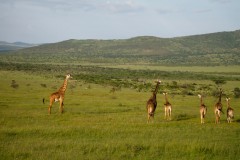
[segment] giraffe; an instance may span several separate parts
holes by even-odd
[[[199,99],[200,97],[200,114],[201,124],[205,123],[204,119],[206,115],[207,111],[207,108],[203,102],[203,96],[199,94],[198,95]]]
[[[157,102],[156,95],[158,91],[159,85],[161,82],[159,79],[157,82],[156,80],[156,86],[154,92],[153,90],[153,95],[151,96],[147,102],[146,109],[147,107],[148,119],[148,124],[149,122],[151,117],[154,118],[154,113],[156,109],[157,105]]]
[[[51,113],[51,108],[53,104],[53,102],[55,102],[59,101],[60,103],[60,108],[59,108],[61,113],[63,113],[63,108],[64,104],[63,104],[65,92],[67,87],[68,79],[71,78],[72,78],[70,74],[67,74],[63,84],[58,91],[51,94],[50,97],[50,104],[48,108],[48,111],[50,115]]]
[[[167,119],[171,120],[171,116],[172,106],[170,102],[168,101],[167,94],[165,91],[163,94],[165,97],[165,102],[164,106],[165,110],[165,119],[166,119],[169,120]]]
[[[234,115],[233,112],[234,114],[233,110],[234,112],[233,108],[230,107],[230,102],[229,104],[230,98],[226,98],[227,104],[227,119],[228,123],[231,123],[233,118],[234,118]]]
[[[220,121],[221,111],[223,114],[222,107],[223,107],[221,102],[221,98],[223,91],[222,93],[222,89],[220,89],[219,92],[219,99],[217,103],[215,105],[214,109],[215,115],[215,119],[216,117],[215,121],[216,125],[218,123],[220,123]]]

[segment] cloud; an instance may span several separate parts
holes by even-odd
[[[159,8],[155,10],[157,11],[156,12],[161,15],[172,14],[179,14],[177,15],[182,14],[186,14],[199,13],[197,14],[212,12],[212,9],[207,8],[199,9],[194,8],[196,9],[177,9],[179,10],[167,9]]]
[[[169,9],[164,9],[158,8],[160,9],[156,9],[156,12],[162,15],[165,14],[173,13],[175,11],[173,11]]]
[[[195,10],[195,13],[205,13],[212,12],[212,9],[198,9],[200,10]]]
[[[135,1],[131,0],[126,0],[124,1],[108,1],[101,5],[103,9],[105,9],[110,12],[115,13],[132,13],[141,12],[145,10],[143,6],[139,4],[138,5]]]
[[[233,0],[210,0],[210,2],[221,3],[222,4],[229,3]]]
[[[10,0],[1,2],[3,6],[4,5],[10,7],[13,9],[18,8],[24,7],[35,8],[42,8],[51,10],[66,11],[72,11],[76,10],[91,11],[97,9],[98,4],[97,0],[20,0],[22,1],[16,0]]]
[[[20,1],[16,0],[10,0],[8,1],[3,1],[3,4],[10,5],[16,7],[30,7],[43,8],[56,11],[73,11],[98,12],[98,11],[110,13],[135,13],[144,11],[144,6],[138,3],[134,0],[108,0],[104,1],[94,0],[40,0],[42,1],[34,0],[35,1],[23,0]]]

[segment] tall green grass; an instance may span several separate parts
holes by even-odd
[[[137,92],[132,89],[123,89],[114,93],[110,93],[111,87],[85,83],[79,81],[71,80],[67,89],[64,103],[65,105],[65,111],[62,115],[58,112],[59,104],[55,103],[52,110],[52,115],[48,115],[47,109],[48,105],[48,96],[59,88],[63,82],[62,78],[52,78],[41,75],[28,74],[23,72],[7,71],[0,71],[1,80],[0,87],[0,155],[1,159],[89,159],[217,159],[238,159],[240,156],[240,125],[239,127],[240,116],[239,99],[232,98],[230,103],[235,112],[235,119],[233,123],[227,125],[226,118],[226,114],[221,116],[221,123],[217,125],[214,122],[213,104],[218,100],[213,97],[205,97],[204,101],[208,108],[205,125],[200,125],[199,108],[199,100],[197,95],[191,96],[169,95],[169,100],[173,106],[173,117],[172,121],[168,121],[164,120],[164,112],[163,108],[164,98],[162,94],[157,94],[158,105],[155,116],[154,122],[147,124],[147,115],[145,106],[146,102],[151,95],[149,92]],[[19,87],[15,89],[11,87],[11,80],[15,80]],[[227,83],[223,88],[230,88],[234,87],[232,83]],[[225,99],[223,96],[224,111],[226,112],[226,104]],[[42,98],[46,98],[46,103],[42,104]],[[46,87],[42,87],[41,84],[46,84]],[[235,85],[240,85],[236,81]]]

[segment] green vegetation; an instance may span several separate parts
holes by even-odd
[[[239,31],[168,39],[164,39],[153,37],[138,37],[126,40],[112,40],[108,41],[88,40],[71,40],[53,44],[47,44],[40,46],[3,54],[0,55],[0,155],[1,159],[95,159],[217,159],[240,159],[240,129],[239,125],[240,117],[239,99],[240,95],[239,38]],[[64,102],[65,112],[61,115],[58,110],[59,104],[55,103],[52,109],[52,115],[48,115],[49,95],[60,87],[66,73],[71,73],[73,77],[69,82]],[[162,80],[157,97],[158,105],[153,123],[147,124],[146,102],[150,96],[156,79]],[[225,114],[222,115],[220,124],[216,125],[212,106],[217,102],[218,87],[224,90],[222,101]],[[169,121],[164,120],[164,97],[161,92],[168,92],[169,100],[173,106],[173,119]],[[196,94],[204,94],[204,102],[208,109],[205,124],[200,125],[199,109],[200,101]],[[232,124],[226,123],[226,96],[231,98],[230,105],[234,108],[235,118]]]
[[[195,67],[196,71],[170,71],[165,67],[166,71],[160,70],[138,69],[138,67],[129,69],[108,67],[100,66],[95,66],[69,65],[71,64],[64,65],[38,64],[16,63],[5,63],[0,63],[0,67],[5,70],[22,71],[32,74],[45,74],[46,77],[50,77],[54,76],[59,78],[63,78],[63,73],[70,73],[74,75],[75,80],[84,81],[82,82],[97,84],[105,86],[111,86],[117,88],[130,88],[140,92],[142,91],[147,92],[151,91],[152,87],[152,80],[161,78],[164,84],[161,89],[169,92],[174,94],[178,94],[189,95],[196,94],[200,92],[205,92],[209,95],[215,95],[216,90],[228,81],[232,82],[239,81],[240,77],[240,71],[228,72],[222,72],[221,74],[218,72],[205,72],[205,67],[203,71],[201,71]],[[227,94],[232,95],[233,93],[237,94],[237,92],[234,92],[234,87],[225,91]],[[219,69],[224,68],[226,71],[228,67],[219,67]],[[212,67],[208,67],[210,71]],[[208,81],[203,83],[200,81]],[[233,68],[232,65],[229,69]]]
[[[103,63],[126,64],[140,64],[175,65],[181,65],[190,66],[194,65],[203,66],[234,65],[240,65],[240,40],[240,31],[238,30],[233,32],[224,32],[193,36],[173,38],[142,37],[138,37],[124,40],[69,40],[57,43],[40,45],[40,46],[20,50],[3,55],[1,55],[1,60],[5,62],[20,62],[29,63],[33,62],[44,63],[75,63],[77,64],[85,62],[92,63]]]
[[[232,97],[231,104],[235,111],[235,118],[232,124],[226,124],[226,115],[222,115],[222,123],[218,125],[214,124],[213,104],[216,102],[217,98],[208,95],[208,91],[203,89],[211,86],[214,90],[214,82],[210,80],[191,80],[163,81],[158,96],[158,106],[154,123],[147,124],[147,118],[145,106],[146,101],[151,95],[150,90],[154,83],[149,79],[150,87],[147,91],[141,92],[131,87],[124,87],[111,93],[112,85],[90,83],[82,79],[69,81],[69,85],[66,93],[65,106],[65,113],[61,115],[58,110],[59,104],[55,103],[53,107],[52,115],[49,116],[47,111],[49,94],[57,90],[63,82],[63,76],[56,76],[52,77],[49,73],[43,74],[27,71],[0,71],[1,78],[0,89],[1,102],[0,121],[0,156],[4,159],[151,159],[196,159],[236,159],[240,156],[239,143],[240,136],[239,132],[240,110],[238,107],[239,100],[230,95]],[[199,98],[195,95],[173,93],[176,88],[183,91],[189,91],[193,88],[206,94],[205,103],[208,107],[208,111],[206,119],[206,124],[201,125],[198,111]],[[167,89],[171,92],[169,99],[173,106],[173,121],[165,121],[163,108],[164,98],[161,92]],[[225,94],[234,89],[234,86],[239,86],[239,81],[227,81],[223,86]],[[45,98],[46,104],[42,104],[42,98]],[[226,110],[225,100],[223,98],[224,110]],[[18,87],[11,87],[17,83]],[[196,89],[201,86],[202,89]]]

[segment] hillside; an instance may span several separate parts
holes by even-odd
[[[47,44],[15,51],[1,57],[2,61],[34,62],[41,62],[60,63],[64,62],[69,63],[89,62],[94,63],[121,63],[144,64],[153,64],[176,65],[240,65],[240,30],[229,32],[223,32],[199,35],[171,38],[161,38],[149,36],[145,36],[122,40],[75,40],[73,39],[51,44]]]
[[[11,43],[3,41],[0,41],[0,52],[3,52],[17,50],[27,48],[37,46],[36,44],[32,44],[21,42],[17,42]]]

